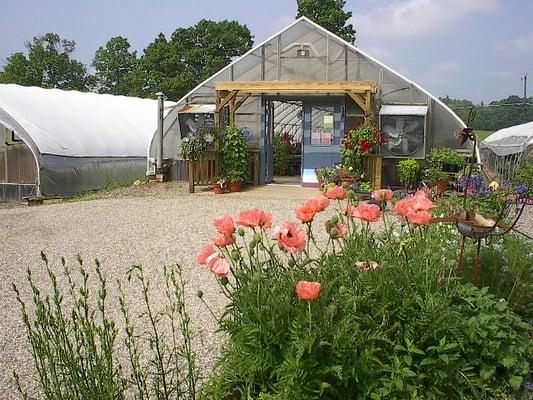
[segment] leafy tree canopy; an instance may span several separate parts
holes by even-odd
[[[346,0],[297,0],[297,18],[305,16],[342,38],[348,42],[354,44],[356,37],[356,32],[352,24],[347,24],[348,20],[352,17],[352,11],[343,11],[346,4]]]
[[[93,60],[92,65],[96,71],[95,75],[97,88],[100,93],[107,93],[117,95],[127,95],[131,93],[134,79],[134,75],[138,62],[136,51],[130,52],[130,45],[127,39],[121,36],[117,36],[110,39],[105,46],[98,49]]]
[[[4,70],[0,72],[0,83],[15,83],[27,86],[32,85],[47,88],[86,90],[92,86],[92,79],[87,73],[86,67],[80,62],[72,58],[76,43],[74,41],[62,39],[56,33],[48,33],[42,36],[34,37],[32,41],[24,43],[28,52],[27,56],[20,52],[15,53],[8,57]]]
[[[480,130],[494,131],[523,123],[533,121],[533,97],[529,97],[524,104],[524,98],[514,95],[507,97],[507,98],[491,102],[487,105],[476,105],[476,117],[472,124],[473,128]],[[440,99],[447,105],[466,123],[470,109],[474,104],[468,100],[453,99],[448,96]],[[527,107],[527,121],[524,118],[524,107]]]
[[[217,22],[206,20],[202,20],[194,26],[187,28],[179,28],[172,34],[169,41],[162,33],[144,50],[144,54],[140,60],[135,82],[136,86],[134,94],[144,96],[151,96],[162,90],[171,100],[177,100],[198,84],[224,67],[235,57],[242,55],[250,49],[253,44],[253,37],[249,29],[235,21],[223,21]]]

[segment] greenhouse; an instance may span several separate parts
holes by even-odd
[[[492,173],[498,175],[502,178],[509,179],[522,161],[533,158],[533,122],[522,124],[502,129],[492,134],[482,141],[479,146],[481,155],[481,159],[484,167]]]
[[[19,201],[24,197],[60,197],[97,189],[112,183],[126,183],[143,176],[146,169],[146,155],[149,144],[157,125],[157,101],[136,98],[21,86],[3,83],[0,87],[0,194],[0,200],[12,200]]]
[[[454,132],[465,127],[464,123],[437,98],[390,68],[306,18],[302,17],[278,33],[269,38],[192,90],[180,100],[166,118],[162,143],[164,162],[170,166],[172,179],[185,179],[186,164],[180,160],[179,147],[180,140],[203,129],[222,128],[232,123],[242,130],[249,143],[250,149],[258,154],[259,184],[271,183],[274,178],[274,141],[276,136],[289,137],[296,145],[298,153],[291,156],[296,167],[297,182],[303,185],[316,185],[315,169],[325,166],[334,166],[339,163],[339,152],[345,130],[350,129],[365,118],[372,117],[387,140],[381,148],[383,185],[398,184],[397,164],[400,159],[411,158],[423,160],[433,147],[459,148],[460,144],[454,137]],[[155,162],[162,140],[155,134],[150,149],[151,162]]]

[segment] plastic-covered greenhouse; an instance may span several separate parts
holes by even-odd
[[[302,184],[312,184],[317,181],[313,169],[323,166],[332,166],[339,162],[339,150],[345,129],[351,128],[366,115],[372,114],[379,123],[381,131],[388,137],[388,142],[380,150],[384,157],[383,177],[384,185],[397,183],[396,165],[399,159],[406,158],[424,159],[433,146],[458,148],[459,144],[452,133],[466,126],[453,112],[434,96],[390,68],[306,18],[302,17],[278,33],[272,36],[195,88],[180,100],[166,118],[163,145],[164,162],[172,164],[173,178],[183,179],[178,145],[181,139],[203,127],[224,126],[228,123],[234,123],[243,130],[252,148],[260,153],[260,183],[272,182],[273,176],[273,135],[287,135],[301,145],[299,179]],[[155,159],[159,145],[158,137],[154,136],[150,149],[150,159]]]
[[[150,141],[157,126],[157,101],[136,98],[21,86],[3,83],[0,87],[0,194],[0,200],[19,200],[25,196],[49,197],[70,195],[79,192],[97,189],[111,183],[126,183],[144,175],[146,168],[146,157]]]
[[[494,132],[479,144],[482,164],[491,172],[497,174],[502,178],[509,179],[522,161],[533,157],[533,122],[523,124],[510,127]]]

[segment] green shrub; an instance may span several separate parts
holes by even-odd
[[[398,164],[398,173],[401,184],[405,186],[412,185],[416,186],[420,181],[421,169],[421,165],[417,160],[413,159],[408,159],[406,160],[401,160]]]
[[[445,147],[440,148],[432,148],[430,153],[427,159],[430,166],[431,167],[439,170],[443,170],[449,172],[457,172],[465,166],[466,162],[465,158],[458,154],[456,150]]]
[[[274,170],[275,174],[281,176],[288,175],[289,171],[289,161],[291,153],[291,146],[283,141],[281,135],[277,134],[274,137]]]
[[[232,182],[240,181],[248,177],[249,171],[249,153],[248,144],[241,130],[234,126],[228,126],[225,132],[221,147],[221,164],[223,176]]]

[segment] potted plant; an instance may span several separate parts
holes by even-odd
[[[248,144],[241,130],[234,126],[229,126],[226,130],[220,149],[223,175],[227,180],[230,191],[240,191],[242,180],[247,177],[249,170],[249,155]]]
[[[421,173],[422,168],[420,163],[414,159],[408,159],[398,162],[398,174],[400,182],[404,187],[410,188],[417,187],[420,181]]]
[[[452,173],[456,173],[463,169],[466,164],[465,158],[458,154],[456,150],[446,147],[440,148],[434,148],[432,149],[428,158],[428,161],[431,167],[437,168],[444,172]]]
[[[227,186],[230,192],[234,193],[235,192],[240,192],[242,179],[241,174],[234,171],[228,171],[226,174]]]
[[[427,180],[432,186],[436,187],[439,193],[443,193],[447,189],[450,179],[450,174],[441,170],[436,167],[431,167],[425,170],[425,175]]]
[[[223,194],[225,193],[226,183],[226,179],[224,178],[219,178],[215,183],[213,187],[213,192],[216,194]]]
[[[377,148],[385,143],[382,136],[379,132],[373,120],[368,117],[363,123],[345,133],[341,146],[340,154],[341,158],[341,169],[348,174],[344,179],[350,179],[354,182],[358,181],[364,176],[363,157],[369,157],[377,152]],[[372,179],[371,176],[366,178]]]
[[[330,183],[338,183],[339,179],[339,177],[338,172],[336,168],[328,167],[320,167],[322,168],[317,168],[315,169],[315,173],[321,189],[326,185]]]

